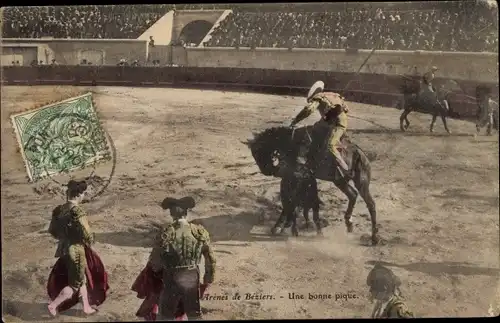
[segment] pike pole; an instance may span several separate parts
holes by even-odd
[[[383,40],[382,38],[373,48],[369,54],[365,59],[358,69],[354,76],[351,78],[342,91],[342,96],[346,97],[345,96],[345,92],[349,86],[359,75],[361,70],[371,57],[374,53],[377,47]],[[350,118],[359,119],[361,118],[350,115]],[[386,42],[385,40],[384,43]]]
[[[351,78],[342,91],[342,94],[345,98],[345,92],[349,86],[359,75],[361,70],[371,57],[374,53],[377,47],[383,40],[382,38],[373,48],[369,54],[365,59],[358,69],[353,78]]]

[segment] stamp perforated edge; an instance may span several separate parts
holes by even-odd
[[[103,134],[105,138],[105,151],[112,152],[110,148],[109,136],[105,128],[101,118],[102,116],[99,111],[95,102],[94,91],[82,91],[81,93],[61,100],[55,100],[39,104],[32,108],[27,108],[19,112],[12,113],[9,117],[12,125],[17,142],[17,151],[21,154],[23,163],[27,173],[27,180],[32,183],[45,179],[51,175],[45,173],[35,180],[29,166],[25,155],[24,150],[21,146],[22,140],[21,142],[20,134],[15,121],[15,118],[28,112],[32,113],[54,105],[75,100],[82,97],[90,96],[93,109],[97,116],[98,122],[104,133]],[[102,158],[92,164],[96,166],[107,162],[110,160]],[[116,158],[116,156],[112,156],[112,158]],[[78,170],[75,169],[71,171]]]

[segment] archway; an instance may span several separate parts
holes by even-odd
[[[213,24],[205,20],[196,20],[187,24],[182,30],[180,34],[179,39],[181,41],[185,44],[194,44],[199,45],[203,39],[207,34],[210,30],[212,28]]]

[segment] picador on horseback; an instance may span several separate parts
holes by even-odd
[[[430,132],[434,132],[434,125],[439,115],[441,117],[445,130],[451,134],[447,124],[446,117],[449,116],[458,117],[458,114],[451,110],[447,98],[451,92],[443,86],[434,87],[433,82],[435,78],[435,74],[438,69],[435,65],[427,72],[425,72],[420,81],[417,75],[409,77],[405,76],[405,80],[403,88],[403,97],[399,104],[403,111],[400,117],[400,130],[405,131],[409,128],[410,124],[407,116],[413,111],[427,113],[432,115],[432,120],[430,126]]]
[[[430,92],[437,93],[436,89],[432,83],[435,78],[435,73],[439,70],[437,66],[432,66],[432,67],[428,72],[423,75],[422,81],[426,86]],[[444,98],[443,102],[444,108],[449,111],[449,106],[448,102]]]
[[[371,238],[374,245],[379,241],[378,234],[376,206],[369,189],[371,174],[370,158],[358,145],[352,142],[346,134],[348,106],[341,94],[324,91],[324,85],[323,81],[317,81],[311,88],[307,96],[307,104],[292,121],[289,127],[272,127],[254,135],[247,143],[254,159],[262,174],[285,179],[284,183],[290,182],[293,190],[301,188],[297,181],[311,189],[314,179],[324,180],[332,183],[344,193],[348,199],[347,209],[344,216],[347,232],[353,232],[352,214],[359,194],[365,202],[370,215],[372,234]],[[321,115],[321,120],[312,125],[295,128],[295,125],[312,114],[317,109]],[[286,195],[292,200],[296,200],[295,193]],[[296,201],[287,209],[292,210],[296,209]],[[296,218],[294,214],[292,217],[287,216],[288,222]],[[288,189],[280,189],[281,193],[291,191]],[[303,180],[312,174],[308,181]],[[312,190],[313,196],[318,194]],[[290,214],[294,212],[284,212]]]
[[[328,140],[328,150],[335,158],[338,163],[341,174],[345,177],[350,178],[349,168],[346,162],[342,157],[338,149],[342,137],[345,133],[347,129],[347,117],[348,107],[343,98],[340,94],[332,92],[323,92],[325,84],[321,81],[317,81],[311,88],[307,96],[307,104],[291,122],[290,127],[295,127],[295,125],[309,116],[317,109],[321,115],[322,119],[331,127]],[[310,167],[314,170],[316,164],[308,160]]]

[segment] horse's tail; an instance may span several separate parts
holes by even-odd
[[[356,154],[360,155],[357,157],[362,157],[366,160],[364,161],[369,164],[371,162],[375,161],[377,158],[377,153],[375,152],[364,152],[358,145],[353,143],[353,145],[355,148],[355,156]]]
[[[371,181],[371,167],[370,162],[376,160],[377,154],[375,153],[366,153],[358,146],[354,143],[355,149],[354,155],[353,166],[354,170],[362,175],[366,176],[368,183]]]
[[[456,118],[456,119],[460,118],[460,114],[458,112],[454,111],[449,99],[448,100],[448,96],[446,96],[445,99],[446,100],[448,104],[448,108],[447,115],[452,118]]]

